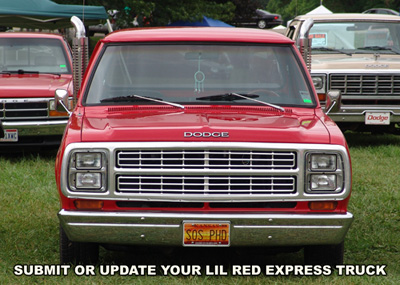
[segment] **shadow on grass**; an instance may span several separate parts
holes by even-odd
[[[363,133],[355,132],[350,132],[348,131],[344,133],[346,139],[349,146],[350,147],[358,147],[379,146],[396,145],[400,145],[400,135],[384,134]]]
[[[0,148],[0,159],[8,160],[12,162],[19,161],[22,159],[33,159],[42,158],[46,160],[51,159],[55,159],[59,147],[52,146],[50,147],[32,147],[4,148]]]
[[[278,252],[273,249],[263,248],[192,248],[182,247],[178,248],[146,247],[133,247],[128,250],[120,251],[101,250],[100,264],[136,265],[147,264],[155,265],[159,268],[162,265],[200,265],[203,269],[207,266],[213,266],[224,265],[225,270],[233,265],[255,265],[264,266],[268,264],[281,265],[287,265],[304,264],[302,251],[288,252]]]

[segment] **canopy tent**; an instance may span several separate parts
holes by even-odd
[[[105,8],[101,6],[66,5],[62,4],[58,4],[49,0],[0,0],[0,26],[27,28],[54,29],[72,27],[70,20],[71,16],[77,16],[83,21],[86,26],[93,24],[98,24],[100,20],[104,20],[108,18]]]
[[[311,11],[307,13],[307,15],[320,14],[332,14],[332,11],[331,11],[324,6],[322,5],[319,6]]]
[[[169,26],[198,26],[217,27],[234,27],[232,26],[219,20],[217,20],[203,16],[203,19],[200,21],[191,22],[189,21],[180,21],[174,22],[168,25]]]

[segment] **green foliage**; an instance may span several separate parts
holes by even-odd
[[[228,22],[236,15],[247,15],[256,8],[265,9],[273,13],[281,14],[285,22],[292,19],[298,15],[304,14],[319,6],[321,3],[327,8],[333,12],[338,13],[359,13],[370,8],[389,8],[399,11],[400,5],[400,0],[296,0],[175,0],[121,0],[117,1],[109,0],[55,0],[53,1],[62,4],[73,4],[98,5],[103,6],[108,10],[117,10],[121,11],[119,20],[119,25],[125,27],[131,26],[135,16],[138,16],[137,20],[141,26],[147,23],[152,26],[163,26],[171,22],[179,20],[197,20],[201,19],[202,15]]]
[[[321,5],[321,1],[323,6],[335,13],[360,13],[368,9],[373,8],[390,8],[399,11],[400,4],[400,0],[323,0],[325,1],[317,0],[269,0],[268,4],[266,5],[265,9],[271,12],[281,14],[281,15],[285,22],[294,18],[295,16],[305,14]]]
[[[223,1],[197,0],[126,0],[114,1],[100,0],[86,1],[85,5],[99,5],[104,6],[106,10],[116,10],[120,11],[117,20],[117,24],[120,28],[133,27],[133,21],[136,19],[139,26],[164,26],[171,22],[181,20],[196,21],[202,19],[202,15],[212,18],[224,21],[228,21],[233,18],[235,11],[235,6],[232,2],[224,0]],[[56,0],[61,4],[82,4],[82,1],[75,0]]]
[[[235,6],[231,2],[219,3],[212,1],[182,0],[178,1],[174,0],[153,0],[155,4],[155,9],[153,13],[152,26],[163,26],[171,22],[178,21],[178,20],[193,21],[200,20],[204,16],[224,21],[228,21],[233,17]]]
[[[118,10],[120,11],[117,18],[117,26],[122,28],[127,27],[133,27],[134,25],[133,21],[136,17],[136,21],[143,23],[147,23],[155,8],[154,2],[152,2],[141,0],[125,0],[121,2],[125,5]]]
[[[294,18],[295,16],[304,14],[319,6],[320,0],[294,0],[296,1],[288,0],[270,0],[266,8],[266,10],[271,12],[280,14],[285,22]]]

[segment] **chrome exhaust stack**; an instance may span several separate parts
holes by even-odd
[[[76,16],[72,16],[70,20],[74,26],[75,30],[75,35],[72,42],[73,67],[74,99],[74,106],[76,103],[77,97],[84,74],[89,61],[88,40],[83,22]]]
[[[299,47],[301,53],[309,71],[311,70],[311,41],[309,38],[309,32],[314,23],[313,19],[309,18],[310,19],[305,20],[300,29],[300,32],[297,44]]]

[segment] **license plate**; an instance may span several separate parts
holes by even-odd
[[[389,125],[390,123],[390,113],[388,112],[366,112],[365,115],[365,124],[368,125]]]
[[[230,246],[230,222],[212,222],[190,221],[183,221],[183,246]]]
[[[14,129],[7,129],[5,130],[4,131],[4,137],[2,138],[0,138],[0,141],[5,142],[17,142],[18,140],[18,130]]]

